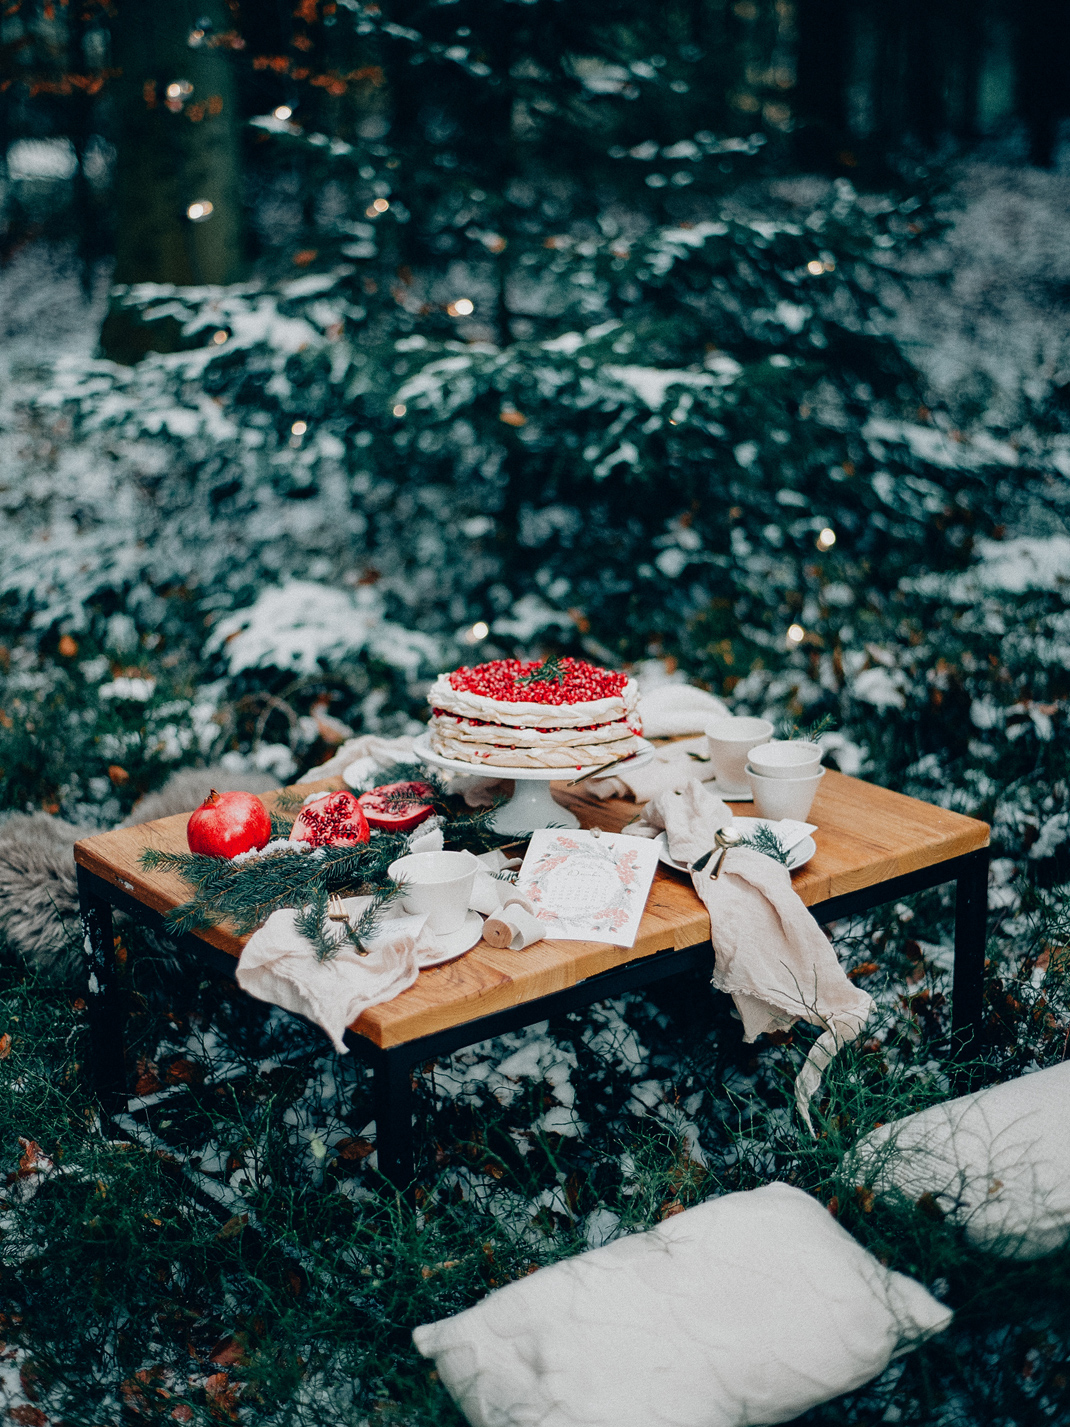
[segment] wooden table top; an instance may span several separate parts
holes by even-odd
[[[705,942],[709,937],[709,919],[687,876],[659,867],[634,946],[625,949],[600,943],[544,940],[521,952],[493,948],[483,941],[456,961],[423,971],[414,985],[393,1000],[367,1010],[351,1028],[384,1049],[550,994],[636,959]],[[811,815],[817,852],[809,864],[792,874],[793,886],[808,907],[962,855],[989,844],[989,827],[985,823],[829,770],[820,785]],[[190,889],[175,873],[145,872],[138,860],[147,846],[174,852],[187,851],[185,814],[85,838],[74,846],[76,862],[161,914],[189,899]],[[571,791],[555,783],[554,797],[584,824],[616,832],[637,813],[636,803],[620,799],[600,800],[582,788]],[[220,928],[199,933],[206,941],[237,958],[245,941]],[[300,786],[301,793],[344,786],[338,778]],[[750,804],[735,804],[734,811],[742,817],[754,814]]]

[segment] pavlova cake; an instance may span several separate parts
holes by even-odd
[[[526,662],[513,659],[498,660],[440,675],[427,695],[432,711],[429,737],[432,750],[444,757],[480,765],[567,769],[606,764],[644,749],[637,709],[639,686],[624,674],[568,657]]]

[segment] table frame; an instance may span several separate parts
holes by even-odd
[[[659,951],[598,974],[552,993],[389,1048],[378,1047],[365,1037],[346,1030],[345,1042],[372,1067],[378,1172],[400,1190],[410,1186],[415,1176],[412,1071],[415,1066],[462,1048],[687,971],[712,972],[714,953],[709,940],[689,947]],[[988,847],[983,848],[817,903],[808,909],[821,925],[865,912],[920,891],[954,882],[956,889],[951,1049],[957,1057],[978,1052],[982,1044],[983,983],[987,929]],[[105,1109],[112,1114],[125,1097],[124,1029],[112,928],[112,909],[125,911],[140,923],[155,929],[214,970],[234,978],[237,960],[194,934],[175,935],[161,914],[79,864],[77,877],[89,975],[87,1008],[90,1022],[93,1079]]]

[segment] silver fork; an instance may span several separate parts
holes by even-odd
[[[349,925],[349,915],[344,906],[340,894],[330,894],[327,913],[328,920],[335,922],[343,922]]]

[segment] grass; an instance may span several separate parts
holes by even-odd
[[[810,1424],[1011,1424],[1070,1420],[1070,1252],[1016,1265],[973,1250],[956,1229],[909,1204],[881,1203],[851,1181],[842,1156],[865,1129],[948,1095],[947,1066],[939,1060],[942,906],[934,893],[915,898],[915,918],[839,928],[839,950],[881,1005],[881,1030],[842,1055],[828,1073],[814,1141],[802,1134],[789,1109],[793,1069],[812,1032],[745,1047],[728,1001],[690,977],[465,1051],[424,1070],[419,1082],[421,1166],[416,1205],[410,1208],[375,1174],[368,1076],[352,1058],[325,1053],[322,1036],[208,976],[196,981],[161,948],[128,927],[123,932],[132,1053],[142,1098],[122,1139],[99,1117],[85,1078],[87,1019],[77,989],[33,981],[9,956],[1,963],[0,1034],[12,1037],[0,1067],[0,1119],[5,1158],[0,1334],[16,1352],[27,1398],[12,1420],[34,1424],[245,1420],[273,1424],[457,1424],[461,1419],[408,1338],[413,1325],[454,1313],[501,1284],[598,1241],[598,1234],[643,1228],[697,1200],[781,1178],[817,1196],[870,1251],[931,1287],[957,1310],[953,1328],[861,1390],[799,1419]],[[980,1070],[990,1078],[1019,1068],[1007,1054]]]

